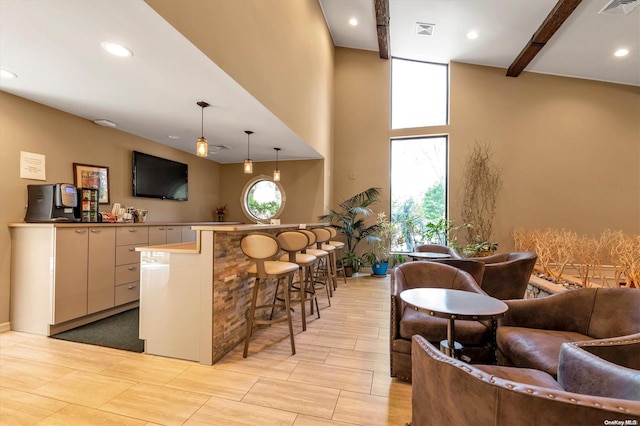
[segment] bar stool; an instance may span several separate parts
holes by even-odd
[[[248,269],[249,277],[255,277],[255,283],[253,288],[248,316],[243,355],[245,359],[248,354],[249,341],[251,336],[254,324],[271,324],[284,319],[259,319],[255,317],[256,310],[277,307],[284,308],[288,324],[292,355],[296,353],[291,315],[289,290],[295,273],[300,267],[294,263],[270,260],[279,253],[280,247],[276,238],[269,234],[255,233],[241,237],[240,246],[243,253],[254,262]],[[257,305],[258,296],[260,284],[272,279],[277,279],[276,292],[279,281],[288,278],[288,285],[283,287],[283,294],[284,304],[278,303]]]
[[[331,281],[332,285],[332,291],[337,289],[337,280],[335,266],[336,266],[335,249],[333,245],[327,244],[331,237],[330,231],[326,228],[315,228],[311,230],[316,236],[317,249],[326,250],[329,254],[329,259],[327,262],[327,272],[328,276]]]
[[[329,260],[329,252],[314,248],[317,246],[316,241],[316,234],[306,229],[301,229],[298,231],[305,233],[309,239],[310,245],[302,252],[311,254],[317,257],[318,261],[313,280],[314,289],[316,288],[323,287],[327,295],[328,305],[331,306],[332,288],[328,281],[328,274],[325,274],[321,277],[320,275],[321,271],[326,271],[326,264]]]
[[[300,298],[302,322],[302,329],[306,332],[306,312],[305,305],[308,300],[310,303],[311,314],[313,314],[313,304],[315,303],[318,318],[320,318],[320,314],[313,281],[313,267],[318,261],[317,257],[311,254],[301,252],[309,245],[309,239],[307,235],[298,231],[286,231],[279,232],[276,236],[281,249],[287,252],[278,259],[281,261],[298,264],[299,281],[291,284],[291,292],[297,292]],[[278,287],[274,295],[274,299],[277,297]]]
[[[331,234],[331,240],[327,243],[335,247],[336,251],[336,259],[341,259],[341,262],[339,264],[336,260],[336,276],[341,270],[345,285],[347,281],[346,279],[346,275],[344,271],[344,267],[342,250],[346,243],[332,239],[337,236],[337,232],[335,228],[331,227],[327,227]]]

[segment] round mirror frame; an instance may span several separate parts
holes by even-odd
[[[240,203],[244,214],[251,222],[265,223],[269,223],[271,219],[279,218],[286,204],[286,196],[283,188],[280,182],[277,182],[273,180],[272,176],[264,175],[258,175],[249,180],[245,185],[241,193]],[[258,218],[252,215],[247,204],[247,199],[249,192],[255,185],[262,181],[268,181],[276,185],[281,195],[281,204],[275,215],[269,218],[265,219]]]

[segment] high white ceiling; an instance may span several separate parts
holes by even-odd
[[[392,56],[433,62],[447,63],[453,61],[508,68],[555,5],[558,0],[389,0],[390,32],[390,51]],[[590,79],[640,86],[640,6],[627,14],[601,14],[597,13],[611,0],[584,0],[525,70],[535,72]],[[373,0],[320,0],[336,46],[378,50]],[[416,35],[417,22],[435,24],[433,36]],[[625,47],[631,52],[626,58],[613,57],[614,50]],[[472,29],[478,33],[478,39],[469,40],[466,36]],[[356,27],[349,26],[348,19],[355,16],[360,24]]]
[[[319,154],[240,86],[141,0],[0,0],[0,67],[18,75],[17,79],[0,78],[0,90],[91,120],[106,119],[116,122],[118,129],[193,153],[196,139],[201,135],[201,111],[195,102],[204,100],[213,105],[204,110],[204,134],[209,141],[211,160],[221,163],[241,162],[246,156],[247,139],[244,130],[256,132],[251,138],[251,156],[254,161],[274,161],[274,147],[281,147],[280,159],[320,158]],[[390,51],[392,56],[436,62],[459,61],[507,68],[516,57],[555,4],[557,0],[390,0]],[[585,0],[526,70],[640,86],[640,6],[626,15],[602,15],[597,13],[609,0]],[[320,0],[336,46],[378,50],[373,0]],[[133,50],[134,56],[126,59],[110,56],[99,47],[102,41],[120,42]],[[415,35],[416,22],[436,24],[432,37]],[[613,50],[624,46],[631,52],[626,58],[614,58]],[[477,40],[468,40],[465,33],[472,29],[480,33]],[[347,21],[352,17],[359,19],[359,26],[351,27]],[[216,144],[232,148],[215,150]]]

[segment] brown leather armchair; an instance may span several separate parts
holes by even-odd
[[[400,296],[401,291],[413,288],[445,288],[480,293],[484,293],[471,275],[464,271],[448,265],[429,261],[415,261],[402,264],[393,269],[391,277],[391,313],[390,336],[390,356],[391,376],[404,380],[411,381],[411,337],[417,333],[437,345],[442,340],[446,339],[447,319],[431,316],[406,307]],[[458,320],[455,325],[456,331],[456,341],[463,345],[462,355],[469,357],[473,362],[487,362],[493,360],[494,350],[494,329],[492,321],[480,321]]]
[[[432,244],[425,244],[419,245],[413,249],[417,252],[429,252],[449,254],[453,259],[459,259],[463,258],[457,253],[457,251],[450,247],[444,245]]]
[[[608,365],[607,361],[594,357],[584,362],[574,362],[572,351],[563,360],[563,364],[579,373],[570,379],[573,383],[566,382],[562,385],[550,375],[534,369],[481,365],[470,365],[447,356],[439,351],[429,342],[420,336],[413,336],[412,426],[437,425],[592,425],[637,424],[640,419],[640,402],[633,400],[633,383],[614,395],[597,396],[569,390],[578,387],[586,381],[607,382],[603,387],[613,389],[619,383],[615,369]],[[624,394],[625,389],[631,393]]]
[[[513,299],[522,299],[524,295],[537,259],[536,253],[530,252],[513,252],[511,253],[501,253],[489,256],[474,258],[474,260],[481,262],[485,264],[484,274],[482,280],[481,287],[485,292],[491,296],[502,300]]]
[[[544,371],[555,377],[558,370],[560,349],[563,343],[589,341],[596,344],[602,339],[627,336],[640,333],[640,290],[629,288],[584,288],[566,291],[538,299],[514,300],[505,301],[509,308],[504,317],[498,320],[497,337],[497,357],[499,365],[533,368]]]

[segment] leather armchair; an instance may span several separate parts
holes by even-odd
[[[627,336],[640,333],[640,290],[629,288],[582,288],[584,289],[569,290],[539,299],[513,300],[504,301],[510,307],[504,317],[498,320],[497,337],[497,354],[498,364],[542,370],[555,377],[558,370],[560,350],[563,343],[589,341],[596,345],[602,339]],[[591,351],[597,351],[594,345]]]
[[[432,244],[424,244],[416,246],[414,250],[417,252],[429,252],[449,254],[453,259],[459,259],[463,258],[457,253],[457,251],[450,247],[444,245]]]
[[[483,279],[485,269],[485,265],[484,263],[469,259],[434,259],[429,261],[446,264],[457,268],[469,273],[473,277],[477,284],[481,286]]]
[[[481,286],[484,291],[491,296],[502,300],[513,299],[522,299],[524,295],[537,259],[536,253],[530,252],[514,252],[510,253],[501,253],[489,256],[474,258],[474,260],[481,262],[485,264],[485,268]]]
[[[392,271],[391,280],[390,366],[392,376],[411,382],[411,339],[414,334],[421,335],[438,346],[441,340],[446,339],[447,319],[431,316],[406,307],[400,296],[402,291],[413,288],[446,288],[480,293],[484,293],[471,275],[464,271],[448,265],[427,261],[414,261],[399,265]],[[456,340],[464,346],[462,353],[475,362],[483,362],[492,361],[494,354],[494,332],[493,321],[477,321],[457,320],[455,325],[456,329]]]
[[[640,402],[612,396],[593,396],[566,390],[548,374],[532,369],[482,365],[471,365],[444,355],[422,336],[413,336],[412,426],[437,425],[571,425],[636,424],[640,419]],[[596,359],[579,367],[584,369],[581,379],[588,379],[598,373],[603,361]],[[606,380],[606,375],[596,377]]]

